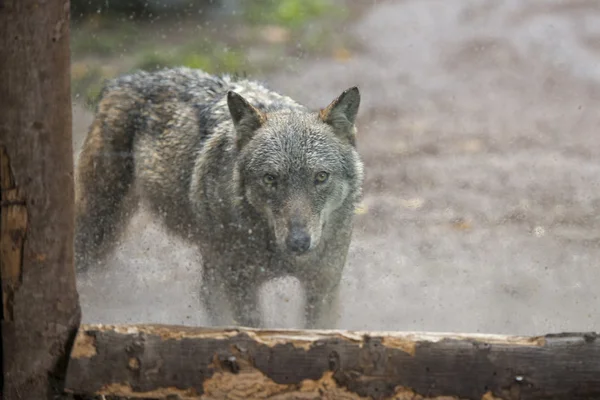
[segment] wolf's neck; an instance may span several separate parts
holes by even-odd
[[[207,197],[221,196],[223,202],[231,201],[234,194],[230,184],[233,179],[233,172],[235,163],[234,144],[233,136],[228,131],[227,127],[220,126],[211,137],[206,140],[196,157],[195,163],[193,169],[192,179],[190,183],[190,200],[193,204],[200,199],[208,200]],[[220,200],[215,198],[209,200]]]

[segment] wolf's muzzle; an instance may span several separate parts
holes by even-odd
[[[310,249],[311,245],[311,237],[305,228],[301,226],[293,223],[290,227],[288,235],[286,239],[286,244],[289,250],[294,253],[301,254],[306,252]]]

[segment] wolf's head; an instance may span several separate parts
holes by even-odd
[[[355,121],[360,101],[359,89],[354,87],[344,92],[320,112],[283,110],[265,113],[252,106],[246,99],[234,92],[228,92],[228,105],[236,131],[236,145],[239,152],[235,180],[241,196],[268,220],[279,248],[296,255],[307,253],[318,246],[323,229],[329,222],[352,218],[355,204],[360,195],[363,177],[363,167],[355,146]]]

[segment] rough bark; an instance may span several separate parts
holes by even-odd
[[[156,399],[169,398],[194,399],[436,399],[583,399],[600,398],[600,341],[596,334],[566,334],[537,337],[518,337],[487,335],[456,335],[376,332],[310,331],[269,331],[238,329],[223,330],[149,325],[129,326],[86,325],[80,328],[71,356],[67,377],[67,390],[76,394]]]
[[[50,399],[61,391],[69,349],[79,324],[80,316],[73,264],[73,166],[71,132],[69,27],[69,2],[62,0],[35,1],[31,0],[2,0],[0,4],[0,192],[1,207],[0,228],[0,276],[2,283],[2,321],[1,325],[3,381],[2,399]]]

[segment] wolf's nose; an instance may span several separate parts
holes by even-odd
[[[299,253],[303,253],[307,251],[310,247],[311,243],[311,237],[303,230],[292,230],[289,235],[286,241],[289,249],[293,252]]]

